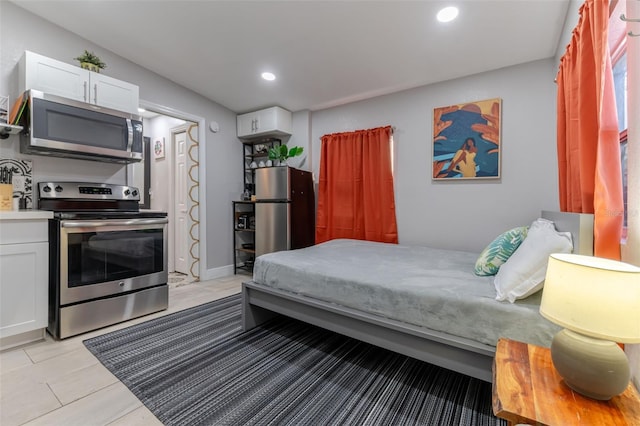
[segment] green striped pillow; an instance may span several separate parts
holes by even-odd
[[[498,271],[501,265],[506,262],[519,246],[526,237],[528,230],[528,226],[524,226],[511,229],[503,233],[493,240],[481,253],[476,262],[474,270],[475,274],[481,276],[486,276],[495,275]]]

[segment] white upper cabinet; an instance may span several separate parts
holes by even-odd
[[[97,73],[90,72],[90,85],[92,93],[90,95],[90,102],[98,105],[117,110],[130,112],[138,116],[139,98],[139,90],[138,86]]]
[[[64,97],[116,110],[129,112],[138,115],[139,97],[139,90],[138,86],[53,59],[32,52],[26,51],[19,64],[19,89],[21,94],[24,90],[34,89],[46,93]]]
[[[279,107],[272,107],[265,109],[237,116],[237,134],[238,138],[249,139],[260,137],[292,135],[292,116],[291,112]]]

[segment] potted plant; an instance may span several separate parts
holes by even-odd
[[[268,152],[268,156],[270,160],[274,161],[279,161],[279,165],[286,165],[286,160],[289,158],[301,155],[303,152],[303,147],[296,146],[289,148],[284,144],[270,148]]]
[[[106,64],[96,55],[92,52],[85,50],[83,54],[75,58],[74,59],[80,62],[81,68],[100,73],[100,69],[106,68]]]

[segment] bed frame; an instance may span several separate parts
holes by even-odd
[[[242,309],[243,331],[248,330],[278,315],[283,315],[399,353],[483,380],[488,382],[492,382],[492,365],[496,347],[483,344],[464,338],[436,331],[311,298],[265,286],[249,281],[242,284]],[[574,252],[591,256],[593,247],[593,216],[588,214],[563,213],[542,211],[542,217],[553,220],[558,230],[571,232],[574,240]]]

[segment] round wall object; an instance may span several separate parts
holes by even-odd
[[[217,133],[219,130],[219,124],[215,121],[211,121],[209,126],[210,130],[214,133]]]

